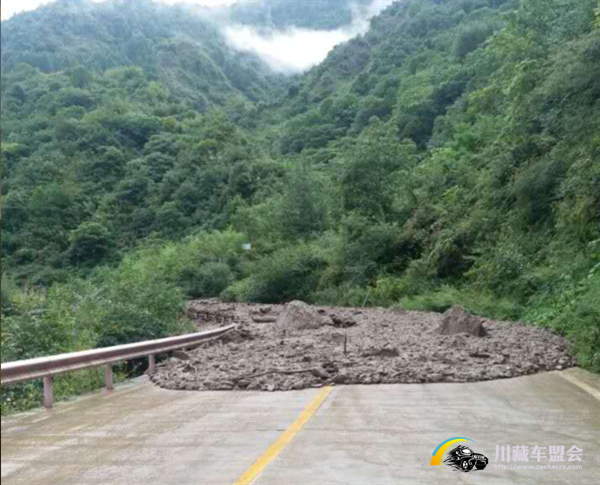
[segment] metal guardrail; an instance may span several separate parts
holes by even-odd
[[[164,339],[131,344],[107,348],[33,359],[11,363],[1,364],[1,382],[2,386],[40,379],[44,379],[44,404],[47,409],[51,409],[53,405],[53,377],[65,373],[102,366],[106,366],[106,386],[108,390],[114,390],[113,365],[117,363],[144,357],[149,357],[149,373],[154,373],[156,364],[156,355],[195,346],[205,341],[219,337],[236,328],[236,324],[209,331]]]

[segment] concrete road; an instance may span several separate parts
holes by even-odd
[[[501,381],[471,384],[450,384],[338,387],[328,392],[319,389],[286,393],[190,393],[159,390],[148,383],[124,387],[110,394],[104,393],[62,406],[51,412],[43,411],[2,420],[1,459],[2,485],[100,485],[142,484],[179,485],[377,485],[458,483],[515,484],[557,484],[596,485],[600,482],[600,379],[582,371],[574,370]],[[486,470],[463,473],[448,467],[430,466],[431,454],[440,443],[454,437],[467,437],[477,442],[468,444],[477,453],[485,454],[491,460]],[[497,446],[529,446],[530,452],[537,444],[548,455],[550,446],[564,446],[567,453],[574,445],[582,450],[581,461],[552,462],[542,457],[539,465],[577,466],[581,469],[502,469],[498,466],[538,466],[537,459],[529,457],[529,462],[509,463],[496,456]]]

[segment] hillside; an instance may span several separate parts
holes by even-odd
[[[236,3],[232,5],[230,14],[232,21],[263,28],[285,29],[294,28],[329,30],[347,26],[353,22],[355,13],[353,9],[367,8],[374,0],[317,0],[293,2],[286,0],[265,0],[261,2]]]
[[[50,6],[2,23],[2,265],[3,359],[52,353],[58,349],[88,347],[162,336],[186,327],[177,317],[186,299],[219,296],[228,301],[278,303],[298,299],[322,305],[361,306],[370,280],[379,279],[370,304],[440,312],[457,303],[487,318],[521,321],[549,327],[572,340],[580,365],[600,372],[600,10],[597,0],[407,0],[397,2],[372,20],[369,32],[335,48],[324,62],[301,76],[283,79],[268,72],[258,59],[223,48],[223,40],[202,17],[187,17],[178,9],[145,4],[137,9],[123,4],[75,6],[73,2]],[[53,342],[33,336],[38,324],[57,331]],[[18,288],[44,288],[44,293],[21,292]],[[295,18],[282,2],[270,2]],[[133,49],[132,41],[147,39]],[[241,250],[250,241],[253,251]],[[257,3],[256,18],[264,14]]]
[[[2,24],[2,48],[1,65],[3,75],[10,73],[22,62],[47,73],[60,72],[82,66],[94,72],[104,72],[112,68],[136,66],[144,70],[147,76],[162,83],[175,96],[188,102],[196,109],[204,111],[214,104],[222,106],[237,98],[255,102],[269,99],[273,92],[285,84],[284,80],[270,72],[260,59],[249,54],[236,53],[229,48],[218,26],[209,14],[197,9],[194,14],[184,6],[166,7],[150,0],[122,1],[103,3],[75,0],[64,0],[18,16]]]

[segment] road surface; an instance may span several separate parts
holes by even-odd
[[[112,393],[105,392],[57,407],[53,412],[43,411],[2,419],[1,464],[3,485],[189,485],[406,485],[448,483],[597,485],[600,481],[600,380],[578,369],[507,380],[469,384],[443,384],[341,387],[284,393],[190,393],[164,391],[147,383],[125,386]],[[490,463],[485,470],[466,473],[429,465],[434,450],[443,440],[461,436],[476,441],[468,444],[476,452],[488,456]],[[548,455],[550,446],[565,446],[565,454],[575,446],[582,451],[580,461],[551,463],[546,456],[538,465],[576,466],[580,469],[502,469],[498,466],[538,466],[537,459],[530,457],[528,462],[501,461],[500,447],[528,446],[530,453],[537,444]]]

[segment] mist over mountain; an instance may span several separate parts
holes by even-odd
[[[316,0],[308,2],[294,2],[290,4],[283,0],[265,0],[256,4],[250,3],[238,3],[233,6],[230,19],[233,23],[225,27],[225,33],[230,45],[239,50],[255,53],[263,59],[274,71],[286,73],[303,72],[323,61],[334,47],[367,32],[370,19],[392,4],[394,0]]]
[[[158,0],[141,0],[133,2],[114,0],[59,0],[56,6],[64,13],[87,13],[95,16],[104,15],[103,21],[117,21],[109,16],[119,17],[117,11],[126,9],[138,11],[137,17],[140,21],[146,11],[164,12],[167,17],[172,17],[175,8],[181,17],[187,16],[188,26],[178,25],[171,33],[197,43],[201,40],[205,45],[197,45],[200,50],[223,50],[223,40],[236,52],[244,52],[256,55],[275,72],[290,74],[303,72],[323,61],[329,52],[336,46],[366,32],[369,27],[369,20],[390,5],[395,0],[316,0],[296,2],[285,0],[258,0],[234,2],[230,8],[220,2],[215,4]],[[29,12],[26,17],[29,22],[43,22],[42,31],[47,31],[53,20],[41,18],[55,9],[55,4],[44,4],[34,12]],[[39,56],[38,64],[46,69],[53,69],[43,58],[48,45],[32,45],[30,57]],[[138,35],[148,37],[148,27],[137,25],[129,25]],[[12,23],[6,26],[9,35],[5,35],[7,52],[11,51],[10,39],[15,38],[11,30]],[[120,62],[140,62],[121,54]],[[72,43],[86,43],[76,35],[68,40]],[[195,21],[199,29],[194,33],[190,33],[190,27]],[[51,38],[61,34],[59,29],[51,34]],[[9,68],[12,61],[8,60],[3,65]],[[89,25],[89,32],[94,32],[94,26]],[[244,60],[236,60],[237,64],[243,64]],[[110,65],[110,61],[104,60],[105,66]],[[111,42],[118,43],[118,37]],[[153,21],[148,16],[145,21]]]

